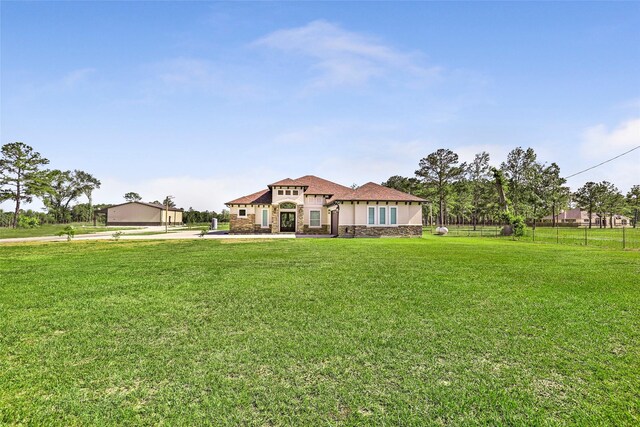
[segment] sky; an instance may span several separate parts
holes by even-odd
[[[383,181],[393,175],[413,176],[420,159],[440,148],[450,148],[468,162],[480,151],[490,152],[492,164],[499,165],[513,147],[533,147],[540,162],[557,163],[565,177],[640,145],[640,2],[494,2],[26,2],[1,1],[0,6],[0,145],[22,140],[51,161],[49,168],[87,170],[103,183],[94,194],[94,203],[122,203],[125,192],[139,192],[147,202],[173,195],[178,207],[220,211],[225,202],[265,188],[270,182],[312,174],[346,185]],[[611,180],[623,193],[640,181],[640,149],[568,181],[574,190],[587,181]],[[6,201],[0,208],[11,209]]]

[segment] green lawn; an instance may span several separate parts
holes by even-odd
[[[586,228],[560,227],[555,228],[537,226],[534,232],[533,227],[527,227],[525,233],[521,240],[542,243],[589,246],[593,246],[614,249],[640,249],[640,228],[627,227],[623,228],[601,228],[595,227],[591,229]],[[504,239],[512,239],[512,237],[500,236],[501,227],[493,226],[478,226],[474,231],[472,226],[465,225],[461,226],[451,225],[449,229],[448,237],[498,237]],[[425,232],[432,233],[435,229],[425,228]]]
[[[127,229],[140,228],[138,227],[115,227],[97,226],[95,227],[91,224],[74,223],[72,224],[47,224],[33,228],[16,228],[0,227],[0,239],[29,237],[52,236],[56,236],[68,226],[71,225],[75,228],[75,235],[86,234],[91,234],[104,231],[113,231]]]
[[[60,425],[639,425],[640,411],[640,253],[476,238],[427,238],[421,239],[317,239],[275,240],[107,241],[0,245],[0,424]]]

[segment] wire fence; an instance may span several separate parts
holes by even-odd
[[[506,236],[502,234],[503,226],[494,225],[488,226],[476,225],[447,225],[448,230],[447,237],[480,237],[526,241],[540,243],[589,246],[617,249],[640,249],[640,228],[627,227],[609,228],[565,227],[527,227],[523,237]],[[436,226],[424,228],[425,233],[436,234]]]

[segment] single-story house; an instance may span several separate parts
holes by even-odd
[[[106,226],[144,226],[167,225],[180,225],[183,221],[183,209],[169,207],[168,211],[166,206],[158,204],[139,202],[129,202],[117,205],[95,211],[96,214],[106,214]]]
[[[589,216],[588,212],[579,208],[574,208],[572,209],[564,210],[556,215],[556,222],[560,224],[565,224],[579,226],[589,226]],[[607,214],[603,217],[596,213],[592,213],[591,220],[592,226],[600,226],[602,221],[602,227],[611,227],[610,221],[613,221],[613,227],[624,227],[630,225],[630,218],[617,214],[611,216]],[[552,222],[553,216],[551,215],[542,218],[543,222]]]
[[[268,185],[267,188],[252,194],[227,202],[230,212],[230,233],[237,234],[248,233],[275,233],[322,234],[343,237],[369,237],[392,236],[422,237],[422,204],[426,202],[424,199],[370,182],[354,189],[312,175],[308,175],[295,179],[288,178]]]

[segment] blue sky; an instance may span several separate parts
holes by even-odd
[[[171,193],[180,207],[221,210],[225,201],[260,189],[281,178],[313,174],[348,185],[382,181],[394,174],[412,175],[420,159],[440,147],[451,148],[469,161],[477,151],[487,150],[497,166],[514,146],[533,147],[543,162],[557,162],[567,176],[640,144],[640,3],[460,3],[370,3],[46,2],[1,2],[1,47],[0,144],[23,140],[49,158],[53,168],[91,171],[104,184],[94,197],[96,202],[121,202],[123,193],[136,190],[147,202]],[[611,180],[623,191],[640,182],[640,150],[569,181],[574,188],[589,180]]]

